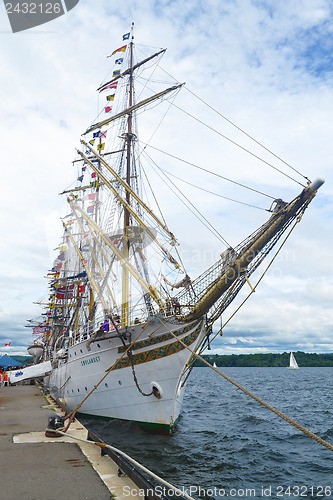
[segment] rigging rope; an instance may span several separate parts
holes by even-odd
[[[230,120],[189,89],[185,87],[187,91],[213,111],[216,113],[233,126],[276,158],[290,168],[296,173],[302,177],[308,182],[309,178],[304,175],[266,147],[261,143]],[[173,103],[175,107],[200,123],[213,131],[225,139],[256,158],[287,177],[304,187],[306,187],[298,181],[279,169],[263,159],[253,153],[242,146],[216,130],[203,122],[184,110]],[[162,71],[174,80],[174,78],[163,68],[157,63],[157,64]],[[177,83],[181,83],[179,82],[176,80]]]
[[[245,303],[252,295],[256,290],[256,289],[270,268],[277,257],[279,253],[289,237],[296,226],[300,221],[304,212],[299,215],[291,228],[287,234],[269,263],[258,280],[256,284],[252,287],[250,292],[240,304],[218,331],[213,337],[210,341],[211,343],[220,332],[222,336],[222,331],[225,327],[231,320]]]
[[[203,188],[187,181],[164,169],[160,167],[159,168],[160,170],[185,183],[210,194],[217,196],[221,198],[241,204],[249,207],[254,208],[265,211],[270,212],[270,211],[271,210],[260,207],[244,202],[224,196],[219,194]]]
[[[163,222],[167,228],[167,223],[165,219],[159,203],[157,198],[153,190],[147,174],[142,164],[140,164],[141,171],[143,172],[145,178],[153,197]],[[142,150],[140,154],[144,153],[143,152]]]
[[[216,113],[226,121],[245,135],[257,144],[268,152],[277,159],[283,163],[307,181],[310,181],[310,179],[277,155],[253,137],[238,126],[221,113],[206,102],[187,87],[184,88],[189,92],[196,98]]]
[[[187,203],[193,207],[193,211],[189,206],[186,207],[198,218],[194,211],[196,211],[205,222],[201,221],[206,227],[226,245],[226,247],[232,247],[227,241],[214,227],[201,213],[195,206],[184,194],[168,177],[162,169],[160,169],[154,160],[150,157],[146,151],[143,151],[148,158],[164,175],[168,180],[183,197],[187,202]],[[170,186],[168,186],[175,195],[186,205],[186,204],[174,191]]]
[[[144,150],[147,146],[157,151],[177,160],[194,167],[205,172],[220,178],[241,187],[257,193],[273,200],[277,199],[276,198],[276,196],[272,196],[262,192],[254,188],[252,188],[234,180],[228,178],[217,173],[211,171],[203,167],[201,167],[193,163],[171,154],[147,143],[141,143],[145,145],[145,146]]]
[[[301,183],[292,177],[273,165],[241,145],[226,136],[217,130],[207,124],[206,124],[201,120],[197,118],[193,115],[181,108],[175,104],[172,105],[192,118],[222,137],[239,148],[246,152],[260,161],[264,163],[288,178],[292,180],[303,187],[305,187],[305,185]]]

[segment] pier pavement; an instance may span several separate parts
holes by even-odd
[[[101,456],[100,451],[95,445],[83,443],[78,444],[69,438],[45,438],[45,432],[49,416],[62,413],[60,409],[51,405],[35,385],[18,385],[7,387],[0,387],[0,496],[4,499],[37,500],[100,500],[115,498],[119,500],[129,499],[128,491],[132,491],[130,498],[140,497],[133,493],[139,489],[127,476],[118,478],[118,466],[107,456]],[[76,420],[70,426],[69,433],[87,439],[87,430]]]

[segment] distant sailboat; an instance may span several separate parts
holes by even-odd
[[[215,368],[217,368],[217,366],[215,362],[213,364],[214,369]]]
[[[290,360],[289,364],[288,369],[299,369],[299,367],[295,358],[292,352],[290,354]]]

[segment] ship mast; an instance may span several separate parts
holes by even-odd
[[[122,298],[121,321],[121,326],[124,327],[128,325],[129,321],[129,273],[127,266],[123,266],[122,273]],[[127,123],[127,133],[125,134],[127,158],[126,159],[126,181],[129,187],[131,185],[131,167],[132,157],[131,152],[134,135],[132,131],[132,112],[129,111]],[[130,244],[128,230],[130,223],[130,213],[126,207],[124,213],[123,247],[123,253],[125,258],[129,261],[130,249]],[[133,37],[134,23],[132,23],[131,30],[131,40],[129,45],[130,55],[129,80],[129,108],[133,107]],[[126,200],[129,205],[130,203],[130,195],[129,191],[126,191]]]

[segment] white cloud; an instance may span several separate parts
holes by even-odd
[[[66,210],[57,194],[72,183],[76,173],[71,164],[82,132],[97,114],[96,89],[109,73],[108,56],[135,20],[135,43],[169,48],[161,64],[190,89],[310,178],[323,175],[327,180],[288,243],[285,251],[259,289],[225,333],[225,349],[245,349],[249,352],[283,349],[292,345],[309,350],[331,350],[332,315],[331,311],[332,281],[331,246],[332,205],[331,168],[333,128],[331,114],[333,73],[331,67],[332,38],[331,27],[332,5],[328,0],[293,2],[264,0],[260,2],[221,1],[217,0],[183,2],[146,0],[132,2],[128,18],[123,11],[123,2],[102,0],[91,6],[82,2],[68,14],[42,27],[13,35],[8,33],[9,24],[2,10],[0,60],[2,69],[0,110],[2,119],[0,125],[2,143],[1,244],[1,338],[7,339],[10,333],[17,346],[24,346],[31,338],[23,326],[27,318],[36,314],[36,307],[31,303],[43,294],[43,278],[51,262],[50,251],[57,246],[60,228],[55,219]],[[272,195],[289,199],[296,195],[301,187],[237,149],[220,136],[200,127],[194,120],[185,126],[185,114],[174,108],[154,137],[161,148],[211,170],[247,183]],[[160,187],[161,201],[168,223],[181,242],[192,277],[213,263],[224,248],[208,231],[174,204],[175,198]],[[208,218],[231,244],[236,244],[265,220],[267,214],[221,200],[175,180],[186,195],[196,202]],[[201,186],[204,179],[206,189],[268,208],[270,200],[242,190],[147,149],[162,167]],[[253,150],[298,180],[304,180],[282,163],[275,160],[183,90],[175,102],[219,131]],[[143,113],[139,119],[145,127],[140,138],[144,141],[150,137],[153,128]],[[175,137],[175,123],[180,126]]]

